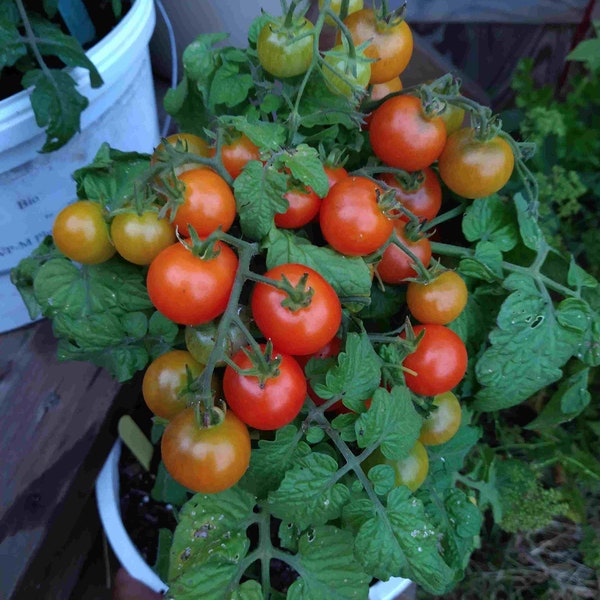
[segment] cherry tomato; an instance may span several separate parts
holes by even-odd
[[[166,139],[167,144],[174,146],[186,152],[192,153],[204,157],[210,157],[210,150],[209,146],[205,140],[193,134],[181,132],[170,135]],[[175,175],[179,175],[184,172],[190,169],[202,168],[199,163],[190,162],[179,166],[174,169]],[[151,164],[156,164],[165,148],[164,143],[160,143],[153,152],[151,159]]]
[[[286,212],[275,214],[274,221],[276,226],[282,228],[300,228],[312,221],[317,216],[321,204],[321,200],[311,188],[305,191],[294,189],[290,190],[284,194],[284,198],[288,201],[289,206]]]
[[[445,123],[447,136],[449,136],[456,131],[461,128],[464,121],[465,113],[464,109],[455,105],[447,104],[445,109],[439,115]]]
[[[376,183],[364,177],[347,177],[332,187],[327,196],[323,199],[319,215],[321,230],[327,242],[340,253],[353,256],[360,256],[369,254],[376,251],[387,241],[393,230],[393,223],[382,211],[378,205],[379,196],[384,192]]]
[[[452,390],[461,380],[466,372],[467,364],[467,352],[463,342],[457,334],[443,325],[435,324],[425,324],[414,326],[415,335],[424,330],[424,336],[420,341],[415,351],[406,357],[403,362],[404,367],[415,373],[414,375],[408,372],[404,373],[406,384],[413,392],[427,396],[434,396]]]
[[[300,75],[306,72],[312,61],[313,55],[313,37],[312,32],[314,28],[311,22],[304,18],[300,18],[290,29],[285,25],[282,18],[265,24],[258,35],[257,44],[257,52],[259,61],[263,69],[275,77],[284,78]]]
[[[139,215],[135,213],[121,213],[116,215],[111,223],[110,230],[113,243],[117,251],[125,260],[138,265],[148,265],[165,248],[175,243],[176,239],[174,228],[167,219],[159,218],[158,213],[151,211],[147,211]]]
[[[344,21],[351,34],[353,42],[357,46],[366,42],[370,42],[364,52],[367,57],[376,60],[371,66],[370,83],[375,84],[386,82],[398,76],[407,66],[413,53],[413,37],[410,29],[404,20],[388,23],[384,20],[378,20],[373,9],[368,8],[351,13]],[[338,31],[338,44],[341,37]]]
[[[514,156],[510,145],[502,138],[497,136],[487,141],[481,141],[477,139],[473,128],[464,128],[458,130],[449,137],[443,152],[439,158],[439,168],[440,176],[445,184],[454,192],[460,196],[471,199],[487,197],[501,189],[508,181],[512,174],[514,166]]]
[[[193,491],[206,494],[224,491],[238,482],[248,468],[251,450],[250,437],[246,426],[233,412],[228,411],[220,424],[207,428],[200,428],[195,420],[194,409],[190,407],[185,409],[176,415],[167,426],[162,437],[161,446],[162,460],[168,472],[178,483]]]
[[[154,306],[164,315],[176,323],[184,325],[196,325],[208,322],[223,313],[227,305],[235,279],[238,262],[236,255],[230,248],[221,242],[216,242],[218,253],[214,258],[203,259],[196,256],[181,243],[176,243],[162,251],[150,265],[147,276],[147,284],[148,294]]]
[[[207,237],[219,227],[225,232],[229,230],[236,216],[236,205],[234,196],[227,182],[215,172],[209,169],[204,168],[189,170],[183,173],[177,178],[185,184],[184,201],[177,209],[173,222],[183,237],[189,237],[188,225],[192,226],[201,238]]]
[[[308,274],[305,289],[312,289],[313,293],[307,306],[293,310],[284,305],[290,300],[286,292],[266,283],[257,283],[251,296],[251,309],[256,324],[265,337],[272,340],[274,346],[278,351],[293,355],[311,354],[317,351],[334,337],[341,323],[341,303],[331,285],[317,272],[310,268],[300,264],[291,263],[277,266],[265,273],[265,277],[281,282],[284,276],[288,279],[292,286],[296,286],[304,275]]]
[[[288,424],[298,415],[305,401],[307,390],[306,378],[299,364],[292,356],[285,354],[274,354],[273,359],[280,358],[277,375],[263,382],[256,376],[239,373],[229,364],[225,370],[223,381],[223,388],[226,401],[233,412],[246,424],[260,430],[272,430],[280,428]],[[252,369],[253,363],[244,350],[240,350],[233,358],[233,362],[242,370]],[[261,350],[264,351],[266,345],[261,345]]]
[[[390,80],[380,83],[373,84],[370,89],[370,93],[369,96],[371,101],[376,101],[381,100],[390,94],[396,92],[401,91],[403,87],[402,83],[399,77],[395,77]]]
[[[451,392],[445,392],[434,397],[433,404],[436,408],[430,412],[429,416],[425,418],[420,432],[419,441],[425,445],[437,445],[442,444],[450,440],[456,433],[460,427],[462,412],[460,404],[456,396]]]
[[[148,407],[156,416],[170,420],[178,413],[187,407],[187,398],[179,393],[184,389],[188,382],[186,366],[188,368],[192,377],[196,378],[202,373],[204,366],[195,360],[189,352],[182,350],[174,350],[165,353],[154,360],[148,367],[143,377],[142,388],[143,397]]]
[[[414,267],[414,261],[407,253],[394,243],[391,243],[385,250],[380,261],[376,267],[376,271],[383,282],[391,284],[398,284],[404,282],[407,278],[416,277],[417,273]],[[400,241],[422,262],[425,267],[429,265],[432,253],[431,248],[431,244],[427,238],[422,238],[416,241],[412,241],[407,238],[405,230],[406,223],[397,219],[394,223],[394,229]]]
[[[345,168],[341,166],[335,167],[325,165],[324,170],[328,178],[329,190],[338,182],[348,176],[348,172]]]
[[[400,181],[391,173],[383,173],[380,177],[385,183],[396,190],[396,199],[407,209],[422,220],[432,220],[438,213],[441,207],[442,201],[442,189],[438,178],[434,171],[427,166],[422,172],[424,176],[423,182],[417,189],[411,190],[405,189]],[[400,219],[404,221],[409,221],[408,217],[400,212]]]
[[[406,298],[407,306],[413,317],[422,323],[435,323],[445,325],[454,320],[462,311],[467,304],[468,292],[464,281],[455,271],[444,271],[432,281],[425,283],[413,281],[408,284]]]
[[[110,240],[108,227],[104,219],[102,208],[94,202],[83,200],[68,205],[59,212],[54,221],[52,232],[54,242],[60,251],[71,260],[84,264],[98,264],[106,261],[112,257],[116,250]]]
[[[247,163],[252,160],[260,160],[260,150],[245,134],[241,134],[233,140],[221,146],[221,158],[224,168],[234,180],[238,177]],[[215,148],[210,149],[211,156],[215,156]]]
[[[362,0],[349,0],[347,10],[347,15],[351,14],[357,11],[362,9],[364,5]],[[341,6],[343,0],[332,0],[329,6],[330,10],[334,12],[336,15],[340,16]],[[335,20],[328,16],[325,18],[325,22],[330,25],[335,26],[337,25]],[[322,10],[324,4],[324,0],[319,0],[319,9]]]
[[[360,59],[352,59],[345,48],[341,45],[336,45],[330,52],[325,55],[325,62],[332,68],[323,67],[322,71],[327,87],[334,93],[347,97],[351,97],[354,91],[352,87],[357,86],[364,89],[369,82],[371,67],[370,63]]]
[[[407,171],[417,171],[429,166],[440,156],[446,142],[446,132],[443,120],[438,115],[431,118],[426,117],[419,98],[409,95],[403,95],[389,98],[373,112],[369,130],[370,140],[374,153],[387,165]]]
[[[405,458],[397,461],[385,457],[378,447],[363,463],[363,470],[368,473],[369,469],[375,466],[384,464],[390,466],[394,469],[395,479],[395,486],[405,486],[414,492],[420,487],[427,477],[429,466],[427,451],[421,442],[417,441]]]

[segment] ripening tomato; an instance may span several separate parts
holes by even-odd
[[[511,176],[514,168],[514,155],[508,142],[498,135],[487,141],[478,140],[474,128],[462,128],[449,136],[445,147],[439,158],[439,170],[442,181],[455,193],[462,197],[471,199],[487,197],[498,191],[507,183]]]
[[[329,190],[337,183],[344,178],[348,177],[348,172],[344,167],[340,166],[336,167],[324,165],[324,170],[328,178]]]
[[[462,412],[460,404],[456,396],[451,391],[434,396],[433,403],[434,408],[424,420],[419,437],[419,441],[425,445],[437,445],[442,444],[450,440],[456,433],[460,426],[462,416]]]
[[[176,415],[167,426],[162,437],[161,446],[162,460],[169,474],[180,484],[193,491],[205,494],[221,492],[231,487],[241,479],[248,467],[251,453],[251,444],[247,427],[233,412],[228,411],[221,423],[207,428],[201,428],[196,422],[194,410],[191,406]]]
[[[192,226],[201,238],[207,237],[220,227],[224,232],[229,230],[236,216],[236,203],[233,193],[225,180],[211,169],[191,169],[181,174],[178,178],[185,186],[183,204],[179,205],[173,219],[173,223],[184,237],[189,237],[188,225]]]
[[[414,445],[407,456],[400,460],[393,460],[385,457],[378,447],[362,464],[363,470],[367,473],[372,467],[385,464],[393,467],[395,478],[395,487],[402,486],[406,486],[413,492],[417,490],[425,480],[427,476],[429,468],[429,462],[426,449],[420,441],[416,441]]]
[[[382,211],[378,205],[378,201],[383,191],[376,183],[365,177],[347,177],[333,186],[326,197],[322,201],[319,215],[321,230],[326,241],[340,253],[351,256],[363,256],[376,251],[387,241],[393,230],[393,223]]]
[[[334,93],[347,97],[351,97],[354,92],[354,87],[358,87],[360,91],[365,88],[369,82],[371,67],[369,62],[365,61],[363,56],[358,52],[356,58],[350,58],[347,50],[341,45],[337,45],[325,54],[325,62],[327,66],[322,67],[323,77],[328,88]]]
[[[364,52],[367,57],[376,61],[371,64],[370,83],[375,84],[386,82],[398,76],[407,66],[413,53],[413,38],[411,30],[404,20],[393,20],[389,23],[385,20],[379,20],[374,9],[368,8],[353,12],[344,21],[351,34],[353,42],[356,46],[370,41]],[[337,43],[341,42],[341,34],[339,31]]]
[[[465,110],[458,106],[451,104],[447,104],[444,110],[439,115],[445,123],[447,135],[448,136],[461,128],[463,124],[465,116]]]
[[[228,143],[221,145],[221,160],[225,169],[234,180],[238,177],[247,163],[253,160],[260,160],[260,149],[244,134],[240,134]],[[215,156],[215,148],[210,148],[210,155]]]
[[[255,285],[251,299],[251,309],[256,324],[265,337],[272,340],[274,346],[278,351],[293,355],[311,354],[317,351],[334,337],[340,325],[342,313],[340,300],[331,285],[317,272],[304,265],[292,263],[277,266],[266,272],[264,276],[275,281],[282,282],[285,276],[292,286],[297,286],[303,276],[308,275],[305,285],[306,290],[312,289],[312,296],[305,306],[289,306],[291,299],[286,292],[271,285],[260,282]]]
[[[235,279],[238,263],[237,257],[230,247],[218,241],[215,245],[218,254],[211,258],[199,258],[181,243],[174,244],[161,252],[150,265],[147,276],[147,289],[151,302],[162,314],[176,323],[184,325],[197,325],[208,322],[223,313],[227,305]]]
[[[223,389],[226,401],[233,412],[247,425],[260,430],[274,430],[289,424],[299,413],[305,401],[307,390],[307,382],[301,367],[293,357],[287,354],[274,353],[271,359],[280,358],[276,376],[267,378],[263,383],[257,376],[238,372],[230,364],[226,367],[223,379]],[[242,348],[233,358],[233,362],[241,370],[253,369],[254,364]],[[265,345],[261,345],[261,351],[265,351]]]
[[[109,230],[101,207],[97,203],[85,200],[81,200],[63,207],[54,220],[52,232],[54,242],[59,250],[69,259],[84,264],[98,264],[106,261],[114,255],[116,250],[109,237]]]
[[[288,201],[289,205],[285,212],[276,214],[274,218],[274,222],[277,227],[294,229],[302,227],[310,222],[316,217],[319,212],[321,200],[318,196],[312,189],[308,188],[307,190],[291,189],[284,194],[284,198]]]
[[[300,75],[306,72],[312,61],[313,55],[313,24],[305,18],[300,18],[290,28],[285,24],[283,19],[277,19],[269,22],[263,26],[258,36],[256,48],[260,64],[265,71],[278,78],[285,78]]]
[[[146,211],[139,215],[133,212],[116,214],[111,224],[110,230],[113,243],[118,253],[127,261],[139,265],[149,265],[152,261],[162,250],[176,242],[175,229],[167,219],[159,218],[158,213],[154,211]]]
[[[433,169],[427,167],[422,170],[424,179],[417,189],[405,189],[400,181],[391,173],[383,173],[379,176],[386,184],[395,189],[398,202],[421,220],[432,220],[438,213],[441,207],[442,201],[442,189],[438,178]],[[410,220],[407,216],[400,212],[400,219],[404,221]]]
[[[417,336],[423,330],[424,334],[415,351],[407,356],[402,363],[405,368],[412,372],[404,372],[406,384],[413,392],[427,396],[434,396],[452,390],[461,380],[466,372],[467,364],[467,352],[464,344],[458,335],[445,326],[437,324],[422,324],[414,327],[414,331]]]
[[[412,277],[416,277],[418,273],[415,269],[413,258],[393,242],[385,250],[380,261],[376,267],[376,271],[383,282],[391,284],[399,284]],[[422,238],[416,241],[410,241],[406,235],[405,229],[407,224],[403,221],[397,220],[394,223],[394,230],[399,239],[421,262],[426,267],[430,264],[432,254],[431,244],[427,238]]]
[[[419,282],[413,281],[408,284],[406,298],[408,308],[413,317],[422,323],[435,323],[445,325],[454,320],[462,311],[467,304],[468,292],[464,281],[455,271],[445,271],[429,282]]]
[[[195,154],[204,157],[210,157],[210,148],[206,141],[198,136],[189,133],[181,132],[170,135],[166,139],[167,144],[173,146],[179,150]],[[187,170],[192,169],[201,168],[200,163],[189,162],[179,166],[174,169],[175,175],[179,175]],[[161,154],[165,149],[164,143],[161,142],[155,149],[150,160],[152,165],[157,163]]]
[[[447,137],[444,122],[439,116],[427,117],[424,113],[420,99],[411,95],[403,95],[389,98],[373,112],[369,128],[370,141],[375,154],[387,165],[410,172],[421,170],[431,165],[442,153]]]
[[[399,77],[396,77],[390,80],[380,83],[375,84],[371,86],[370,91],[369,97],[371,101],[376,101],[381,100],[390,94],[401,91],[403,87],[402,83]]]

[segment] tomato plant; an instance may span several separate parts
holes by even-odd
[[[451,392],[447,392],[437,395],[433,398],[432,409],[428,416],[424,419],[419,438],[420,442],[425,445],[437,445],[442,444],[450,440],[456,433],[460,426],[462,414],[462,410],[459,402],[456,396]]]
[[[247,163],[251,161],[260,159],[260,152],[258,147],[244,134],[239,134],[229,141],[223,144],[221,148],[221,160],[225,169],[234,180],[238,177]],[[216,151],[215,148],[211,148],[210,153],[213,157]]]
[[[435,323],[445,325],[454,320],[462,311],[466,305],[468,296],[468,291],[463,279],[454,271],[444,271],[428,282],[412,281],[408,284],[406,298],[408,309],[415,318],[422,323]]]
[[[479,140],[474,128],[464,128],[458,130],[449,137],[443,152],[439,158],[439,167],[440,175],[444,183],[455,193],[466,198],[480,198],[489,196],[498,191],[508,182],[512,174],[514,166],[514,154],[508,142],[501,137],[496,136],[488,140]]]
[[[424,333],[415,351],[408,355],[402,363],[405,370],[404,376],[408,387],[416,393],[426,396],[433,396],[452,390],[461,380],[466,372],[467,362],[467,352],[464,344],[458,335],[443,325],[435,324],[422,324],[414,327],[414,334]]]
[[[179,205],[172,220],[182,236],[189,237],[188,225],[192,226],[200,237],[206,237],[218,228],[225,232],[229,230],[236,216],[236,206],[235,199],[230,187],[225,180],[212,170],[204,168],[188,170],[177,177],[185,185],[183,204]]]
[[[181,132],[177,132],[166,137],[165,140],[167,144],[174,147],[178,150],[198,155],[204,157],[210,157],[210,148],[207,142],[200,137],[190,133]],[[165,145],[162,141],[155,149],[152,155],[151,164],[157,164],[161,159],[166,158],[165,153]],[[189,162],[175,167],[174,170],[175,175],[179,175],[187,170],[201,167],[199,163]]]
[[[391,94],[402,90],[403,86],[400,77],[395,77],[387,81],[373,84],[370,88],[369,93],[369,97],[371,101],[376,101],[381,100]]]
[[[347,4],[347,15],[351,14],[357,11],[362,9],[364,5],[363,0],[349,0]],[[334,12],[338,17],[341,15],[341,11],[342,5],[343,0],[331,0],[329,6],[330,10]],[[336,26],[336,22],[328,15],[324,21],[330,25]],[[319,0],[319,8],[323,9],[325,3],[324,0]]]
[[[333,288],[319,273],[310,268],[300,264],[284,264],[268,270],[263,277],[280,283],[286,280],[291,286],[289,292],[269,284],[260,282],[255,285],[251,299],[252,314],[256,324],[266,338],[271,340],[277,351],[293,355],[302,355],[316,352],[334,337],[341,323],[341,304]]]
[[[201,258],[194,255],[190,249],[180,243],[173,244],[161,252],[150,265],[147,276],[148,295],[156,308],[167,317],[176,323],[187,325],[196,325],[208,322],[220,315],[226,308],[234,281],[238,262],[236,255],[226,244],[218,242],[214,251],[218,253],[210,258]]]
[[[70,259],[83,264],[96,264],[104,262],[113,256],[116,250],[109,237],[109,230],[104,218],[102,208],[96,203],[83,200],[68,205],[59,212],[54,221],[52,231],[54,242],[60,251]]]
[[[427,117],[424,111],[420,99],[411,95],[403,95],[389,98],[373,112],[369,128],[369,137],[374,153],[387,165],[407,171],[417,171],[429,166],[438,159],[446,143],[446,130],[443,120],[438,116]]]
[[[220,423],[206,428],[201,428],[196,422],[194,409],[190,407],[180,412],[170,421],[163,434],[161,444],[161,454],[163,462],[168,472],[177,482],[191,490],[205,494],[217,493],[226,490],[238,482],[248,468],[251,449],[249,433],[245,424],[233,413],[228,411]]]
[[[284,198],[288,201],[289,205],[287,210],[283,213],[276,214],[274,218],[275,225],[282,228],[300,228],[312,221],[317,216],[322,201],[312,189],[305,190],[291,189],[284,194]]]
[[[346,255],[355,256],[367,255],[379,249],[387,240],[392,233],[393,227],[392,221],[385,215],[378,202],[383,192],[379,186],[369,179],[362,177],[348,177],[334,185],[322,202],[319,217],[321,230],[328,243],[339,252]]]
[[[348,176],[347,170],[342,166],[337,166],[337,167],[325,165],[324,170],[327,176],[328,180],[329,190],[338,182]]]
[[[370,63],[360,56],[352,57],[342,45],[337,45],[325,55],[325,66],[322,71],[325,82],[328,88],[333,92],[347,97],[351,97],[355,88],[362,90],[366,87],[369,82],[371,70]]]

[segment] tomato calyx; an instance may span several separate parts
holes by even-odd
[[[307,284],[309,273],[305,272],[294,287],[286,275],[282,273],[280,279],[276,280],[253,273],[248,273],[248,278],[260,283],[264,283],[285,292],[286,297],[281,303],[282,306],[294,312],[310,306],[314,293],[314,289],[310,287],[307,288]]]
[[[394,190],[390,189],[382,190],[378,187],[375,191],[377,206],[384,215],[389,218],[394,218],[400,209],[400,205],[396,197]]]
[[[425,180],[425,174],[422,170],[411,172],[404,171],[399,169],[393,169],[391,168],[385,171],[391,173],[393,178],[405,192],[413,192],[421,188]]]
[[[239,367],[233,360],[226,356],[224,358],[225,362],[241,376],[250,377],[256,377],[259,381],[259,385],[261,389],[265,387],[267,381],[280,375],[279,367],[282,361],[282,356],[274,352],[273,345],[271,340],[267,340],[264,350],[256,343],[241,349],[250,361],[252,366],[244,369]]]
[[[407,1],[403,2],[398,8],[390,11],[387,0],[381,2],[380,7],[373,12],[375,12],[377,29],[383,31],[388,28],[397,27],[401,22],[405,20],[407,8]]]

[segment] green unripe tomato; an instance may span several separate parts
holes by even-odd
[[[368,85],[371,73],[371,68],[370,63],[364,61],[359,58],[355,59],[351,59],[342,45],[338,45],[333,48],[331,52],[325,55],[325,62],[333,68],[333,70],[325,66],[321,69],[327,86],[334,93],[348,97],[352,96],[353,92],[353,86],[357,86],[364,89]]]
[[[349,0],[348,5],[347,12],[346,16],[355,12],[362,9],[364,5],[363,0]],[[340,16],[341,7],[343,0],[331,0],[329,7],[336,15]],[[333,26],[336,26],[336,22],[330,17],[328,15],[325,19],[326,23]],[[321,11],[326,0],[319,0],[319,8]]]
[[[419,438],[420,442],[426,445],[437,445],[442,444],[450,440],[456,433],[460,427],[462,412],[460,404],[456,396],[451,392],[445,392],[434,397],[433,404],[436,407],[423,422]]]

